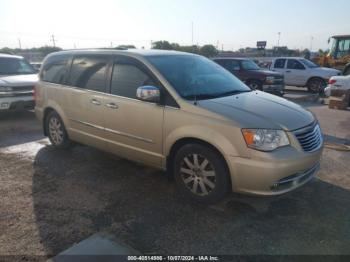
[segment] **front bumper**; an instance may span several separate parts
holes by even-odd
[[[277,195],[285,193],[295,189],[303,185],[312,179],[318,170],[319,165],[323,149],[323,147],[311,153],[307,153],[291,146],[287,146],[274,152],[266,153],[257,151],[253,153],[252,158],[230,157],[229,164],[231,173],[232,187],[233,191],[236,192],[257,195]]]
[[[284,92],[285,86],[282,84],[271,84],[273,85],[264,84],[262,88],[263,88],[263,91],[271,93],[276,93],[283,94]]]
[[[0,111],[7,110],[21,110],[26,109],[30,110],[34,108],[35,104],[35,103],[32,96],[17,96],[15,97],[0,97]]]

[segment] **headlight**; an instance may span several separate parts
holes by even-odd
[[[12,91],[12,87],[0,86],[0,92],[11,92]]]
[[[263,151],[272,151],[280,147],[286,146],[290,144],[289,140],[286,134],[283,130],[256,129],[242,129],[242,131],[243,135],[248,147],[258,150]]]
[[[273,84],[274,82],[274,77],[272,76],[267,76],[265,80],[266,84]]]

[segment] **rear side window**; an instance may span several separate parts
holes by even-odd
[[[127,61],[127,59],[123,59],[123,61],[117,61],[114,63],[112,76],[111,89],[111,93],[115,95],[136,99],[136,89],[142,86],[149,85],[155,86],[156,85],[151,76],[144,70],[139,66],[131,61]]]
[[[278,59],[275,61],[274,68],[281,68],[281,69],[285,67],[286,59]]]
[[[69,81],[69,84],[72,86],[90,90],[101,92],[106,92],[106,74],[108,63],[108,57],[104,56],[76,56],[73,60]]]
[[[42,68],[40,75],[42,81],[59,84],[64,84],[67,78],[68,70],[68,63],[70,59],[70,56],[66,55],[60,55],[58,56],[53,56],[48,58],[45,62]]]

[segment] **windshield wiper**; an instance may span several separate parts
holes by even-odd
[[[221,97],[235,95],[242,93],[250,92],[253,90],[233,90],[235,91],[231,91],[215,94],[213,95],[216,97]]]
[[[233,91],[230,91],[221,93],[207,94],[193,94],[184,96],[185,99],[193,100],[195,99],[200,100],[211,99],[228,96],[234,95],[247,92],[251,92],[253,90],[237,90]]]
[[[211,99],[216,98],[216,95],[210,94],[190,94],[192,95],[187,95],[183,96],[185,99],[192,100],[196,99],[199,100]]]

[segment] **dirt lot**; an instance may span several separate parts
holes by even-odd
[[[31,112],[0,114],[0,255],[46,256],[50,257],[97,232],[107,232],[115,235],[121,240],[145,254],[309,254],[350,254],[350,152],[325,149],[320,171],[316,178],[305,186],[291,193],[279,197],[257,198],[233,194],[220,204],[209,207],[189,203],[178,195],[174,182],[161,172],[147,168],[88,147],[78,146],[68,151],[60,151],[52,148],[42,135],[40,126]],[[319,119],[327,141],[350,145],[350,112],[329,110],[326,106],[307,104]]]

